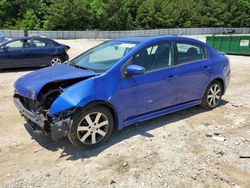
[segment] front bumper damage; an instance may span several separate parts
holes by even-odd
[[[16,107],[17,107],[23,117],[32,123],[29,124],[32,124],[32,128],[34,129],[34,126],[38,126],[38,129],[42,130],[45,133],[49,133],[45,130],[46,126],[50,128],[49,135],[50,133],[51,139],[56,141],[61,138],[67,135],[68,132],[70,127],[71,127],[72,121],[70,117],[63,119],[58,120],[50,122],[46,116],[44,114],[40,113],[33,112],[25,108],[24,106],[18,97],[14,97],[14,103]]]

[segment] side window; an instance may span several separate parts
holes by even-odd
[[[34,39],[30,39],[29,42],[29,47],[34,48],[34,47],[41,48],[45,47],[46,45],[46,43],[42,41]]]
[[[12,49],[18,49],[26,47],[27,41],[25,41],[25,42],[21,40],[17,40],[17,41],[12,42],[5,45],[7,48]]]
[[[192,43],[184,43],[178,42],[177,44],[176,42],[177,50],[177,60],[178,58],[177,64],[181,64],[190,62],[199,60],[206,59],[206,54],[205,47],[201,45]]]
[[[133,64],[141,66],[145,68],[146,72],[163,69],[172,65],[173,63],[173,52],[172,43],[168,42],[164,43],[162,43],[151,46],[144,49],[134,56],[132,63]]]
[[[45,47],[46,45],[46,43],[42,41],[36,40],[34,40],[34,45],[35,43],[36,47]]]

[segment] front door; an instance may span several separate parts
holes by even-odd
[[[0,49],[0,68],[10,68],[19,67],[23,67],[27,66],[27,63],[24,51],[25,51],[26,45],[25,47],[25,42],[22,40],[17,40],[7,44]]]
[[[121,82],[120,88],[118,94],[121,100],[123,100],[123,105],[122,109],[123,113],[123,120],[126,121],[130,119],[150,112],[159,110],[176,104],[177,88],[177,79],[175,75],[176,69],[172,67],[173,61],[173,48],[171,42],[165,42],[150,46],[144,49],[139,53],[133,57],[133,58],[127,65],[133,64],[138,65],[144,67],[146,71],[145,75],[131,76],[124,77]]]

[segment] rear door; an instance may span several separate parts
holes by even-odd
[[[50,62],[53,57],[54,52],[55,54],[55,49],[52,43],[42,39],[31,39],[33,38],[29,39],[29,46],[25,52],[25,55],[30,63],[31,66],[50,65]]]
[[[199,43],[182,41],[178,41],[175,43],[176,59],[175,63],[178,80],[178,93],[177,102],[178,104],[194,100],[202,99],[202,95],[210,80],[211,74],[211,63],[212,63],[209,59],[207,55],[206,47]]]

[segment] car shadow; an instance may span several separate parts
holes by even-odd
[[[139,124],[126,127],[120,131],[115,132],[107,143],[97,148],[90,150],[83,151],[78,149],[71,144],[66,137],[56,142],[51,140],[48,136],[35,134],[28,124],[24,124],[26,129],[32,137],[32,139],[36,140],[41,146],[48,150],[55,151],[62,149],[61,153],[60,158],[66,157],[68,161],[69,160],[76,160],[80,159],[89,158],[93,156],[96,156],[103,151],[108,148],[122,141],[137,135],[141,135],[145,137],[154,137],[149,131],[163,126],[167,126],[172,123],[177,122],[190,117],[207,111],[198,106],[197,106],[186,109],[172,113],[156,118],[139,123]],[[221,106],[225,105],[229,102],[223,99],[220,105]],[[208,124],[205,121],[204,124]]]

